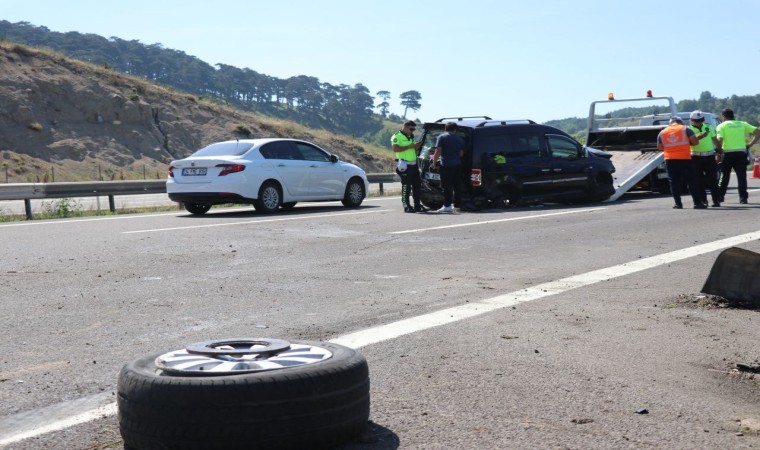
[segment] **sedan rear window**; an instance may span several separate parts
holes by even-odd
[[[235,142],[225,142],[212,144],[199,150],[190,156],[238,156],[242,155],[252,148],[254,144],[246,143],[242,143],[237,141]]]

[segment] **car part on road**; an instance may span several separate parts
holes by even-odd
[[[730,300],[747,302],[751,306],[755,308],[760,307],[760,279],[758,275],[760,271],[760,254],[736,247],[731,247],[721,252],[718,256],[701,291],[707,294],[718,295]]]
[[[369,416],[369,374],[366,359],[355,350],[337,344],[321,342],[302,342],[294,343],[273,339],[227,339],[192,344],[185,349],[146,357],[127,363],[120,371],[117,388],[119,426],[126,448],[198,449],[327,448],[343,443],[359,435],[367,427]]]

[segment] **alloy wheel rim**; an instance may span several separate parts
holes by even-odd
[[[294,344],[281,340],[261,338],[257,339],[229,339],[203,342],[189,345],[186,348],[165,353],[156,358],[155,363],[158,369],[169,375],[190,376],[219,376],[278,370],[311,364],[331,358],[333,353],[328,350],[314,345]]]

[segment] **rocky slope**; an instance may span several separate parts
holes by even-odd
[[[312,141],[345,160],[357,164],[369,173],[389,172],[392,165],[389,151],[368,145],[347,137],[334,135],[322,130],[311,130],[298,124],[230,108],[146,82],[105,68],[70,59],[59,54],[0,41],[0,178],[0,182],[76,181],[104,179],[163,178],[169,161],[187,156],[202,146],[215,141],[251,137],[293,137]]]

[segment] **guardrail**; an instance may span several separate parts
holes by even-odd
[[[75,182],[40,183],[20,183],[0,184],[0,200],[4,201],[15,200],[23,200],[25,204],[25,213],[28,220],[32,219],[31,199],[90,197],[107,196],[109,200],[109,208],[112,213],[116,210],[114,196],[122,195],[157,194],[166,193],[166,180],[131,180],[127,181]],[[379,184],[379,192],[384,193],[383,184],[399,182],[398,176],[394,173],[379,173],[375,174],[367,174],[368,182]]]

